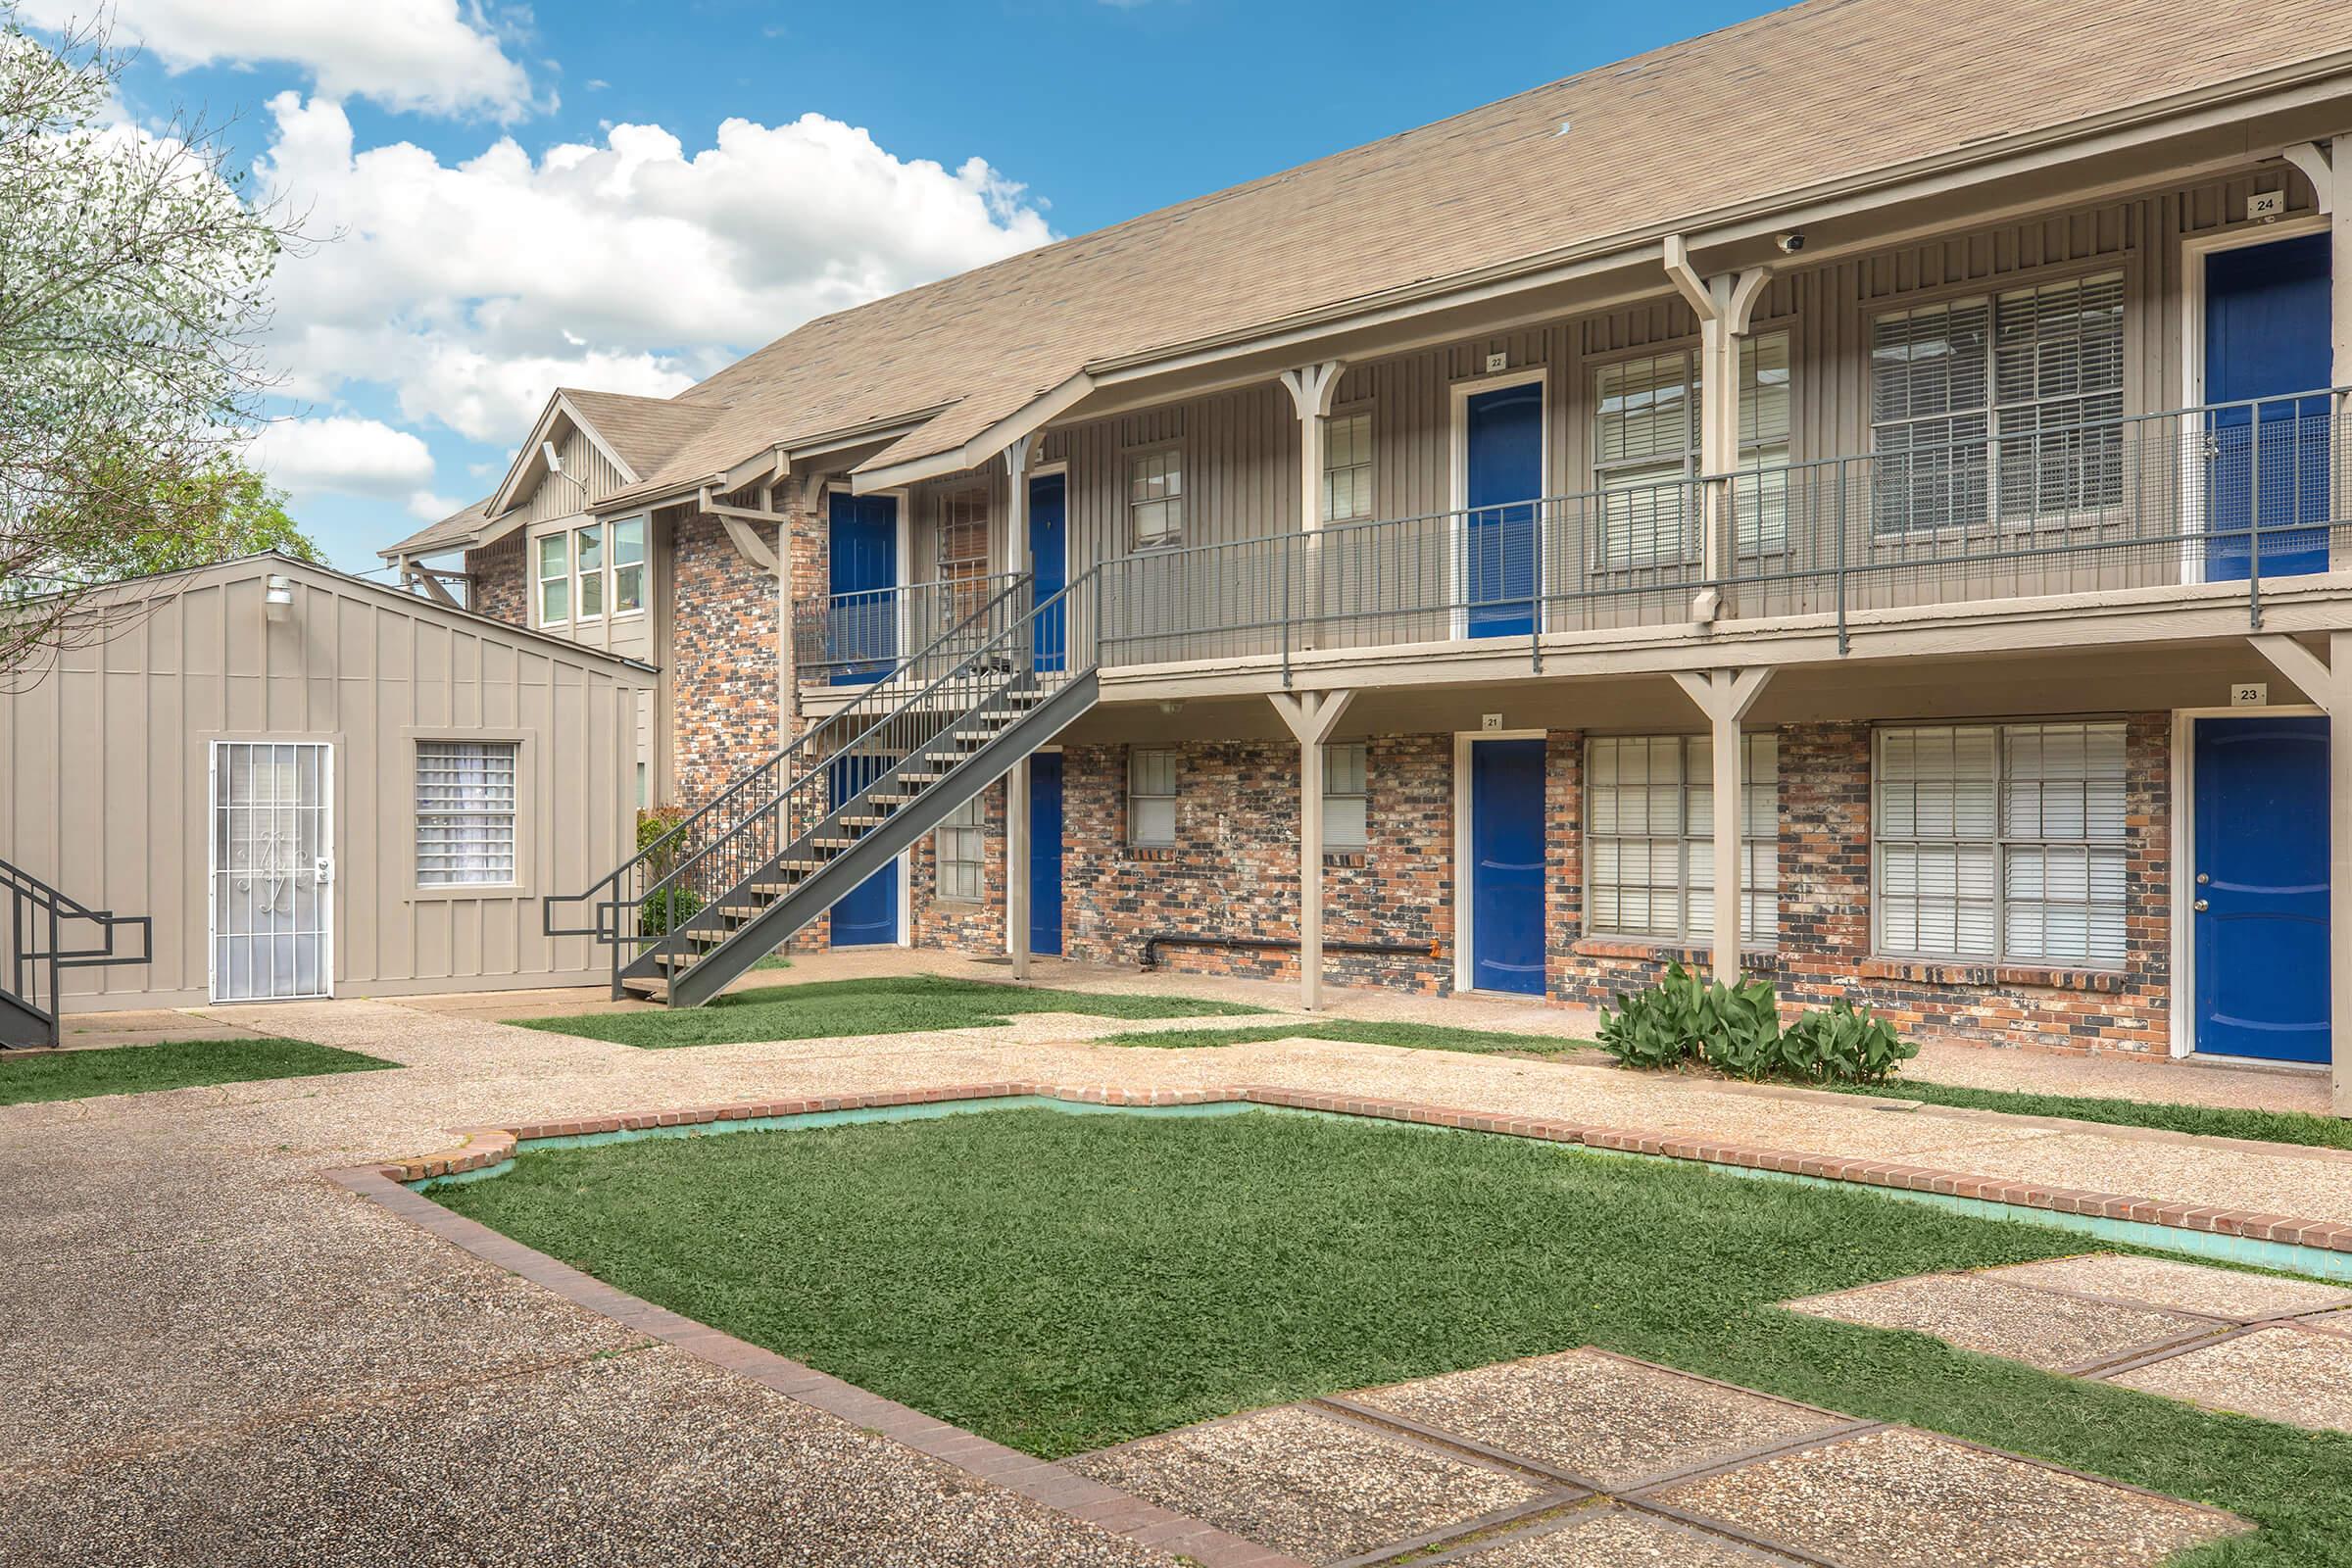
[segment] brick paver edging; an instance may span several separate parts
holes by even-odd
[[[512,1157],[517,1145],[540,1140],[950,1102],[1030,1097],[1099,1104],[1148,1106],[1244,1102],[1468,1130],[1945,1196],[2352,1252],[2352,1225],[2053,1186],[1885,1160],[1773,1150],[1702,1137],[1668,1135],[1391,1100],[1249,1086],[1181,1090],[1142,1090],[1000,1081],[857,1095],[831,1096],[617,1114],[506,1128],[466,1130],[458,1149],[382,1165],[382,1175],[402,1183],[485,1169]]]

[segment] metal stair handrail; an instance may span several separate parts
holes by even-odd
[[[756,878],[767,868],[810,852],[819,834],[843,831],[842,818],[1009,691],[1022,687],[1062,686],[1094,670],[1094,657],[1078,658],[1068,611],[1100,586],[1100,568],[1094,567],[1042,602],[1013,615],[950,669],[902,699],[752,809],[735,830],[701,847],[644,894],[643,905],[682,888],[699,899],[698,887],[719,886],[718,898]],[[787,802],[821,784],[826,804],[804,828],[787,836],[789,821],[774,830],[765,854],[745,856],[734,841],[781,813]],[[698,932],[709,933],[707,903],[653,935],[630,964],[659,963],[666,956],[680,956]],[[1034,668],[1035,629],[1049,622],[1062,627],[1065,642],[1056,669]],[[855,780],[838,805],[830,799],[838,786],[837,768],[862,756],[896,759],[867,778]],[[891,752],[859,752],[860,747],[907,736],[910,721],[934,715],[942,721],[915,743]],[[973,687],[975,674],[1000,671],[1004,677],[968,701],[942,701]],[[713,856],[730,857],[719,877],[686,877]],[[862,702],[830,716],[810,737],[852,714]],[[1026,576],[1008,594],[1026,588]]]
[[[118,915],[110,909],[92,908],[40,878],[6,860],[0,860],[0,891],[8,900],[7,967],[0,981],[0,996],[43,1023],[49,1046],[58,1044],[63,969],[153,962],[153,917]],[[104,938],[96,947],[67,948],[64,943],[64,928],[70,920],[93,924]],[[142,934],[139,953],[118,952],[117,931],[135,926]]]
[[[542,899],[542,934],[550,938],[588,937],[616,949],[626,939],[620,928],[623,912],[641,908],[656,889],[649,886],[633,900],[622,895],[632,873],[642,880],[653,865],[675,866],[682,855],[702,853],[685,847],[693,834],[709,831],[703,850],[720,841],[760,813],[757,803],[745,809],[736,823],[711,830],[713,819],[782,772],[795,755],[815,746],[834,721],[870,702],[874,694],[898,681],[905,672],[933,660],[970,628],[992,616],[1028,581],[1024,575],[871,685],[857,700],[804,732],[734,780],[631,858],[579,893],[544,895]],[[592,904],[592,924],[565,927],[556,923],[558,906]]]

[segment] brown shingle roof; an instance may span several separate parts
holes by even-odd
[[[887,454],[891,462],[948,452],[1092,363],[1136,356],[1346,303],[1681,223],[1826,184],[2038,132],[2352,49],[2352,7],[2341,0],[2268,0],[2257,6],[2157,0],[1811,0],[1787,10],[1517,95],[1442,122],[807,323],[678,396],[711,415],[655,469],[640,468],[642,494],[701,479],[771,443],[948,405]]]

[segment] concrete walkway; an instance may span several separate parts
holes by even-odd
[[[404,1070],[0,1108],[0,1560],[11,1564],[245,1563],[1141,1563],[1152,1553],[695,1361],[466,1256],[334,1185],[328,1170],[449,1148],[463,1127],[556,1120],[624,1110],[1015,1078],[1147,1090],[1244,1082],[1370,1095],[1968,1169],[2352,1222],[2352,1160],[2323,1152],[2230,1146],[1968,1114],[1874,1112],[1851,1102],[1636,1076],[1597,1066],[1305,1041],[1169,1052],[1089,1047],[1084,1039],[1137,1023],[1040,1013],[989,1030],[651,1053],[486,1022],[578,998],[507,998],[492,1003],[333,1004],[223,1010],[210,1021],[345,1046],[404,1063]],[[1430,1003],[1349,993],[1348,1009],[1574,1035],[1572,1015],[1497,1003]],[[1233,992],[1231,983],[1122,976],[1105,989]],[[838,960],[763,980],[809,979],[854,965]]]

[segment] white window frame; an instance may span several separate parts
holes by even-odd
[[[1173,849],[1177,847],[1177,806],[1181,792],[1181,751],[1173,746],[1140,746],[1130,745],[1127,758],[1127,840],[1130,847],[1140,849]],[[1165,839],[1142,837],[1138,801],[1164,801],[1168,803],[1169,832]],[[1164,756],[1168,760],[1169,789],[1164,793],[1139,790],[1139,760],[1146,756]]]
[[[534,581],[533,612],[537,625],[543,628],[566,626],[572,623],[575,607],[572,601],[573,585],[572,546],[570,531],[566,528],[535,535],[532,540],[530,564]],[[548,586],[560,583],[564,595],[564,614],[560,617],[550,617],[546,614]],[[552,575],[548,573],[545,553],[547,545],[551,541],[561,545],[564,560],[561,569]]]
[[[1711,872],[1714,837],[1711,811],[1694,811],[1693,797],[1702,791],[1712,796],[1711,749],[1703,776],[1692,762],[1700,748],[1712,748],[1709,735],[1598,735],[1587,737],[1583,761],[1583,911],[1585,935],[1596,938],[1687,947],[1712,941],[1712,930],[1698,931],[1690,916],[1698,894],[1712,900],[1712,883],[1702,886],[1693,879],[1693,867],[1703,862]],[[1624,845],[1673,841],[1677,844],[1676,929],[1640,931],[1602,924],[1595,915],[1596,846],[1604,840]],[[1594,827],[1599,753],[1605,748],[1676,742],[1675,825],[1673,832],[1601,833]],[[1747,821],[1753,794],[1771,792],[1770,832],[1742,832],[1742,847],[1771,861],[1775,873],[1770,891],[1764,890],[1742,869],[1741,949],[1778,950],[1780,894],[1778,864],[1780,832],[1778,732],[1768,728],[1741,732],[1742,823]],[[1773,769],[1770,779],[1758,777],[1756,751],[1771,746]]]
[[[1134,450],[1124,455],[1124,514],[1129,551],[1136,554],[1183,548],[1193,523],[1186,472],[1188,466],[1183,442],[1171,442]],[[1152,500],[1139,499],[1136,492],[1143,465],[1166,459],[1175,481],[1174,488]],[[1177,522],[1171,532],[1147,542],[1139,531],[1138,513],[1147,506],[1168,506]]]
[[[1335,410],[1323,418],[1321,453],[1322,469],[1319,496],[1322,521],[1328,525],[1348,525],[1373,521],[1377,516],[1374,410],[1370,402],[1361,402]],[[1334,464],[1331,436],[1335,425],[1362,423],[1362,446],[1353,463]],[[1352,476],[1362,475],[1363,510],[1341,514],[1335,509],[1334,476],[1344,474]]]
[[[570,557],[572,564],[571,610],[573,621],[582,624],[603,621],[606,617],[610,593],[610,535],[608,527],[600,520],[591,518],[571,527]],[[588,586],[592,581],[594,585],[597,609],[592,612],[587,610]],[[585,564],[592,549],[596,558],[596,565]]]
[[[645,614],[649,600],[650,566],[650,518],[644,515],[606,520],[606,553],[611,580],[608,592],[607,613],[613,620]],[[637,575],[637,605],[632,608],[623,608],[620,602],[621,574],[633,570]],[[623,529],[633,531],[637,559],[624,563],[620,557]]]
[[[987,894],[987,849],[988,829],[985,790],[953,808],[933,832],[934,897],[941,902],[967,905],[984,904]],[[961,878],[968,875],[970,891],[964,891]],[[951,867],[958,880],[951,885]]]
[[[1323,847],[1327,853],[1349,854],[1368,854],[1370,838],[1371,803],[1369,741],[1324,743],[1323,796],[1324,831]],[[1334,839],[1331,827],[1333,802],[1349,800],[1361,802],[1363,828],[1361,836],[1352,840]],[[1335,775],[1334,763],[1336,755],[1349,752],[1361,754],[1362,760],[1359,769],[1361,786],[1360,790],[1337,790],[1332,786]]]
[[[525,886],[526,871],[521,818],[527,784],[524,742],[520,737],[427,733],[414,736],[409,750],[410,771],[412,887],[423,896],[462,897],[490,893],[513,895]],[[428,808],[424,797],[428,755],[437,748],[479,748],[503,752],[507,758],[511,803],[503,812],[495,807],[468,808],[450,807]],[[425,835],[428,827],[438,818],[501,818],[505,820],[505,858],[510,863],[510,873],[500,880],[427,877]]]
[[[1872,949],[1874,956],[1892,961],[2124,973],[2131,964],[2130,862],[2135,844],[2129,820],[2132,784],[2129,728],[2125,719],[2107,717],[2057,717],[2015,721],[1964,721],[1878,726],[1873,733],[1871,799],[1871,866]],[[2124,950],[2115,959],[2014,953],[2009,944],[2010,867],[2013,853],[2055,850],[2084,852],[2086,889],[2090,855],[2114,851],[2122,856],[2124,884],[2118,907]],[[2012,831],[2011,807],[2019,781],[2009,770],[2013,742],[2023,732],[2077,728],[2114,730],[2123,749],[2121,834],[2111,837],[2091,837],[2086,808],[2084,836],[2021,835]],[[1943,731],[1989,730],[1993,745],[1991,836],[1885,836],[1886,744],[1891,734]],[[1989,916],[1994,946],[1989,954],[1890,949],[1885,933],[1887,897],[1883,890],[1886,849],[1919,846],[1984,847],[1991,855]],[[2086,932],[2099,902],[2086,894],[2083,905]],[[2023,902],[2063,905],[2076,901],[2042,899]]]
[[[1873,464],[1869,536],[1874,543],[1928,541],[1987,528],[2022,533],[2062,527],[2110,515],[2125,503],[2120,450],[2117,466],[2119,493],[2115,500],[2096,499],[2069,509],[2008,511],[2002,498],[2003,415],[2039,408],[2044,404],[2111,395],[2116,401],[2114,439],[2120,449],[2131,409],[2134,274],[2129,263],[2111,261],[2050,276],[2027,274],[2008,286],[1975,286],[1941,291],[1866,312],[1861,341],[1872,367],[1863,391],[1863,413]],[[1999,382],[2002,303],[2111,280],[2117,286],[2120,328],[2115,387],[2100,392],[2002,401]],[[1883,320],[1927,312],[1948,312],[1980,304],[1985,311],[1983,402],[1973,408],[1881,419],[1875,416],[1878,331]],[[1877,488],[1882,461],[1907,455],[1881,451],[1880,431],[1972,415],[1983,420],[1982,508],[1964,513],[1955,507],[1942,521],[1920,524],[1906,512],[1903,526],[1883,526]]]
[[[1588,431],[1592,489],[1598,499],[1600,530],[1590,571],[1596,575],[1693,562],[1702,552],[1695,527],[1687,530],[1694,546],[1689,553],[1652,549],[1619,554],[1610,544],[1607,496],[1640,494],[1644,485],[1613,490],[1609,481],[1614,474],[1663,467],[1674,456],[1662,452],[1642,458],[1602,458],[1603,379],[1637,362],[1681,359],[1685,374],[1681,384],[1688,415],[1680,453],[1680,478],[1646,480],[1646,485],[1690,485],[1702,475],[1702,392],[1699,345],[1686,337],[1591,362],[1587,390],[1591,410]],[[1739,337],[1740,437],[1736,467],[1740,471],[1786,469],[1793,460],[1795,412],[1793,328],[1785,321]],[[1770,439],[1753,432],[1763,344],[1777,339],[1788,383],[1788,427]],[[1785,479],[1778,538],[1767,537],[1760,513],[1751,537],[1746,517],[1740,517],[1739,553],[1745,560],[1787,552]],[[1740,494],[1743,512],[1748,497],[1763,495],[1762,486],[1750,484]],[[1778,450],[1778,460],[1768,461],[1767,454]]]

